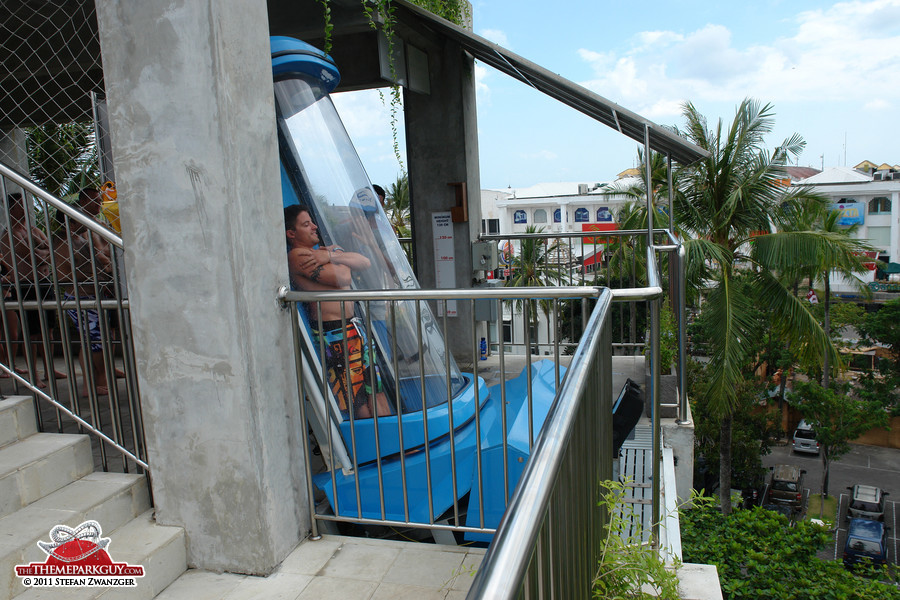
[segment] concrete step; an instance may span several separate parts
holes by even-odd
[[[25,396],[10,396],[0,400],[0,449],[37,433],[37,428],[32,398]]]
[[[150,600],[154,598],[187,570],[186,545],[186,537],[182,528],[157,525],[150,510],[144,513],[111,535],[110,546],[114,560],[144,567],[145,576],[138,580],[137,588],[121,588],[107,591],[101,596],[105,600]]]
[[[89,474],[94,470],[90,441],[86,435],[37,433],[0,449],[0,517],[6,516]]]
[[[151,509],[109,535],[104,531],[103,535],[111,540],[106,550],[114,562],[144,566],[145,577],[137,579],[137,586],[133,588],[71,588],[65,589],[31,588],[17,596],[15,600],[28,600],[64,598],[77,600],[101,598],[105,600],[151,600],[186,570],[186,549],[184,532],[181,528],[160,526],[155,523]]]
[[[90,518],[100,523],[105,538],[149,509],[149,496],[146,477],[142,475],[98,472],[90,474],[19,510],[12,514],[0,519],[0,597],[12,597],[27,590],[14,574],[14,565],[46,561],[46,555],[37,545],[37,541],[49,541],[49,534],[52,528],[61,524],[74,528]]]

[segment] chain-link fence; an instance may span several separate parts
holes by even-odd
[[[96,222],[105,221],[118,233],[118,208],[112,174],[108,135],[101,134],[105,118],[103,75],[94,0],[0,0],[0,164],[0,252],[0,289],[3,301],[0,313],[0,395],[33,394],[39,428],[43,431],[92,432],[97,466],[104,469],[146,467],[120,237]],[[122,454],[120,466],[110,461],[110,447]]]
[[[0,2],[0,148],[0,161],[15,169],[55,196],[71,201],[79,189],[86,187],[99,188],[110,175],[100,165],[98,137],[95,128],[95,110],[103,95],[103,76],[94,0],[20,0]]]

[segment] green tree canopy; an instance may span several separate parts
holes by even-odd
[[[815,382],[800,382],[795,385],[793,393],[789,396],[788,401],[791,405],[798,409],[803,417],[816,431],[816,439],[820,445],[820,454],[823,466],[822,497],[827,496],[828,492],[830,462],[839,458],[851,450],[849,442],[873,427],[886,426],[888,415],[880,404],[850,397],[848,385],[844,384],[838,389],[833,387],[825,388]]]
[[[789,286],[780,276],[798,262],[816,264],[828,240],[816,232],[786,231],[791,215],[787,208],[804,197],[810,202],[820,201],[805,188],[785,187],[787,159],[799,155],[805,144],[799,135],[790,136],[769,153],[764,137],[771,132],[774,122],[773,108],[748,98],[741,103],[729,127],[720,120],[715,127],[709,127],[704,116],[689,102],[683,109],[687,125],[683,135],[708,152],[709,156],[679,171],[677,180],[680,194],[675,195],[676,221],[690,239],[686,239],[688,285],[707,293],[703,308],[710,356],[710,377],[706,393],[708,406],[720,420],[720,481],[722,511],[730,511],[731,417],[738,401],[737,391],[756,358],[754,340],[760,339],[758,320],[753,317],[755,306],[762,305],[769,309],[771,332],[787,341],[799,356],[811,361],[830,351],[837,360],[836,351],[806,304],[792,294]],[[745,285],[734,285],[739,272],[747,274]]]
[[[808,521],[799,521],[793,527],[786,517],[759,507],[738,510],[725,517],[717,510],[711,498],[698,497],[693,500],[692,506],[679,511],[684,563],[714,564],[717,568],[724,597],[729,600],[785,600],[789,599],[900,600],[900,589],[894,586],[888,569],[877,569],[874,578],[863,577],[860,573],[847,571],[839,561],[825,561],[816,556],[817,551],[834,544],[831,532]]]

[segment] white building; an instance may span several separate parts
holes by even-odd
[[[603,183],[556,182],[538,184],[525,188],[509,188],[502,190],[481,190],[482,234],[524,234],[529,227],[534,227],[546,234],[571,234],[595,231],[609,231],[617,229],[617,215],[624,202],[623,196],[609,196],[602,190]],[[560,271],[569,273],[574,284],[580,281],[583,273],[589,277],[604,249],[599,238],[574,238],[559,238],[560,249],[550,255]],[[499,333],[492,324],[489,333],[492,344],[502,338],[507,343],[521,344],[525,342],[524,324],[519,316],[513,317],[512,308],[504,303],[503,331]],[[538,342],[540,354],[550,353],[550,345],[554,340],[554,327],[549,327],[545,316],[539,311],[537,330],[531,332],[531,340]],[[514,353],[521,349],[509,348]]]
[[[866,240],[877,249],[877,258],[885,263],[900,263],[900,166],[882,165],[878,166],[866,161],[854,168],[846,167],[832,167],[798,182],[794,185],[809,185],[832,200],[832,206],[843,212],[841,221],[843,225],[861,224],[854,237]],[[832,283],[834,292],[850,292],[854,289],[845,281],[833,276]],[[875,264],[871,263],[872,270],[860,278],[867,282],[873,282],[876,278]]]
[[[553,183],[541,183],[525,188],[509,188],[505,190],[481,190],[483,231],[487,233],[524,233],[529,226],[540,228],[549,233],[569,233],[589,231],[599,231],[615,229],[615,212],[623,200],[605,195],[601,189],[602,183],[557,182]]]

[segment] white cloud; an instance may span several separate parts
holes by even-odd
[[[900,101],[900,79],[891,75],[900,61],[900,0],[858,0],[838,3],[827,8],[785,16],[794,28],[787,36],[745,46],[736,45],[730,29],[713,23],[685,35],[669,31],[645,31],[634,36],[634,46],[618,53],[600,52],[587,48],[579,50],[579,57],[593,69],[595,77],[582,84],[604,96],[633,108],[642,114],[664,114],[686,97],[694,101],[736,101],[751,96],[777,103],[781,101],[814,102],[848,100],[877,107]]]
[[[481,64],[476,62],[474,67],[476,91],[476,101],[478,105],[490,105],[490,89],[487,82],[491,75],[491,71]]]
[[[888,102],[882,99],[874,99],[864,104],[864,108],[867,110],[874,111],[885,111],[891,109],[892,105]]]
[[[479,31],[479,35],[494,43],[511,50],[507,36],[504,31],[495,29],[484,29]]]
[[[678,42],[683,41],[683,36],[669,31],[649,31],[645,32],[639,32],[636,37],[642,46],[663,45],[667,45]]]

